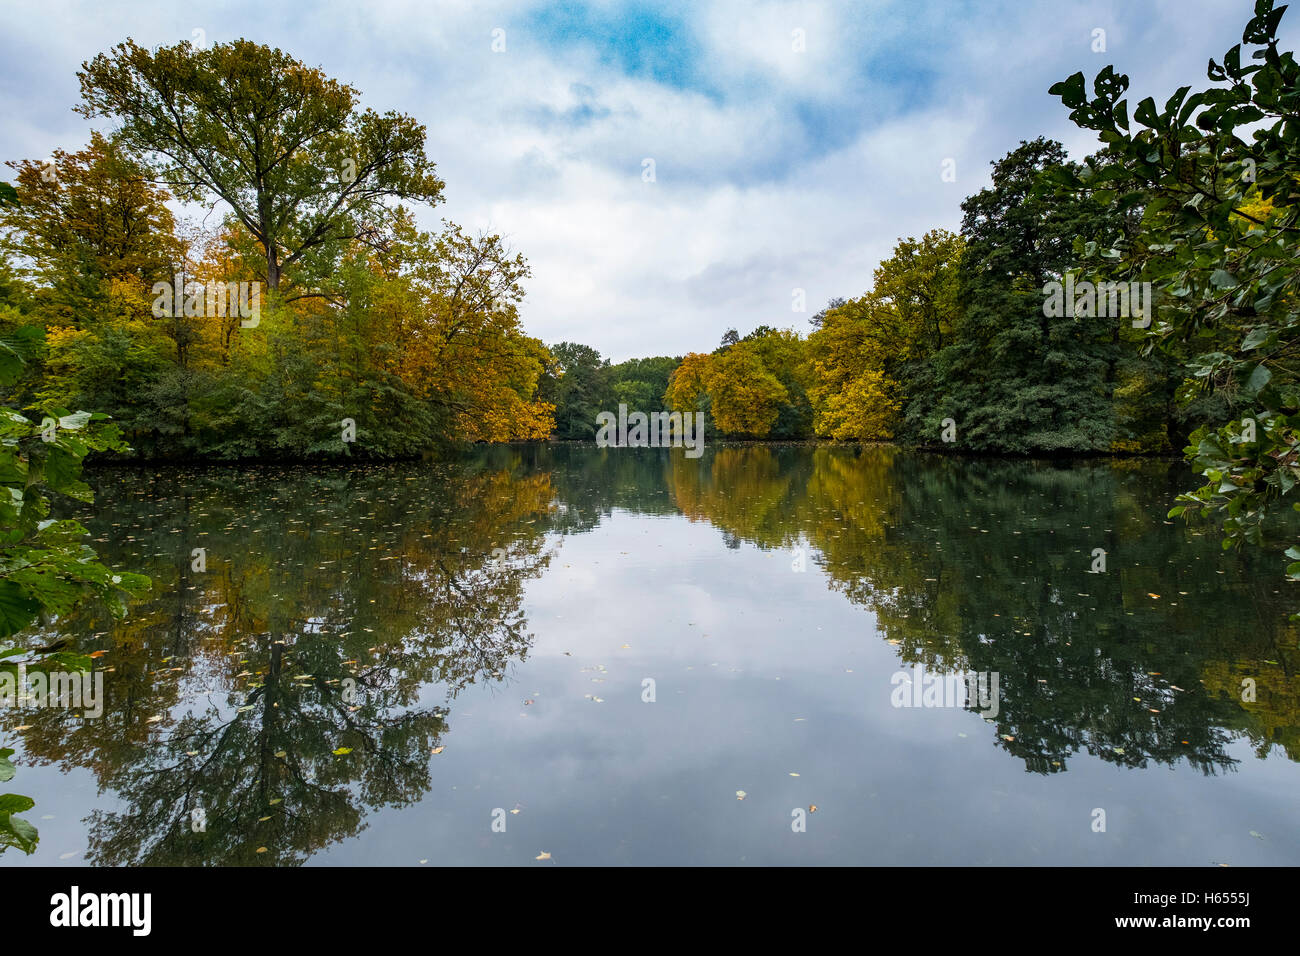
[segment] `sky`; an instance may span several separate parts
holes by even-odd
[[[500,233],[533,267],[521,313],[525,332],[547,342],[582,341],[612,360],[712,350],[729,327],[744,334],[759,325],[808,331],[807,320],[832,296],[860,296],[897,241],[935,228],[960,229],[962,199],[988,185],[990,163],[1025,140],[1048,135],[1079,159],[1098,146],[1046,89],[1079,69],[1090,78],[1110,63],[1131,77],[1130,102],[1150,94],[1162,102],[1180,85],[1204,86],[1206,63],[1237,43],[1254,7],[1252,0],[1039,0],[943,2],[892,0],[500,2],[489,0],[376,0],[336,2],[8,2],[0,38],[0,161],[41,158],[88,143],[91,124],[71,110],[80,101],[76,72],[82,62],[130,37],[143,46],[245,38],[276,47],[361,91],[361,106],[407,113],[428,127],[427,151],[447,185],[445,202],[418,215],[428,229],[445,216],[470,230]],[[1284,49],[1295,49],[1300,15],[1290,14],[1280,29]]]

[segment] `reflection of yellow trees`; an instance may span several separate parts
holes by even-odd
[[[1206,661],[1202,669],[1204,687],[1210,693],[1239,703],[1245,715],[1244,729],[1260,757],[1267,755],[1274,746],[1280,746],[1291,760],[1300,761],[1300,675],[1289,673],[1278,661],[1254,661],[1243,663],[1220,660]],[[1243,701],[1243,680],[1254,679],[1255,701]]]
[[[669,459],[667,478],[674,503],[691,521],[707,520],[724,530],[753,541],[763,547],[784,547],[798,537],[798,523],[793,510],[799,495],[795,476],[779,462],[771,447],[752,447],[720,447],[713,454],[707,471],[695,462],[676,455]]]
[[[888,445],[856,449],[817,448],[813,453],[813,472],[807,486],[807,501],[802,508],[805,536],[819,551],[832,588],[875,611],[880,629],[902,644],[904,659],[936,665],[946,659],[955,667],[961,652],[952,647],[961,613],[961,595],[928,579],[940,577],[938,563],[920,546],[901,547],[897,531],[902,519],[905,491],[895,471],[899,450]]]
[[[1172,479],[1153,463],[1081,464],[1065,469],[1023,462],[967,461],[882,447],[808,449],[754,446],[716,448],[706,466],[675,457],[666,471],[674,503],[692,520],[709,520],[727,533],[770,549],[804,541],[813,547],[831,588],[873,611],[880,634],[897,646],[900,660],[940,670],[996,671],[1002,675],[1003,706],[996,737],[1036,772],[1059,772],[1081,748],[1127,766],[1184,759],[1208,773],[1233,764],[1225,749],[1233,731],[1246,732],[1261,747],[1277,742],[1296,757],[1299,687],[1285,675],[1296,661],[1296,629],[1265,608],[1279,599],[1220,578],[1222,556],[1211,539],[1172,533],[1163,519]],[[1258,677],[1259,703],[1239,706],[1239,676]],[[1279,661],[1279,665],[1252,664],[1250,673],[1219,678],[1233,660]],[[1107,573],[1089,573],[1095,547],[1110,553]],[[1222,684],[1235,695],[1210,693]]]
[[[429,749],[448,728],[445,709],[420,707],[421,692],[439,681],[451,699],[469,682],[500,679],[532,643],[520,608],[524,584],[548,564],[544,533],[555,492],[545,471],[518,475],[508,465],[475,473],[436,464],[413,474],[410,466],[318,475],[209,473],[149,488],[149,478],[123,481],[100,502],[124,532],[109,540],[108,552],[140,548],[159,587],[126,621],[96,634],[96,620],[69,620],[42,638],[71,637],[84,652],[106,644],[105,714],[91,722],[57,710],[25,713],[24,747],[33,759],[87,768],[130,804],[124,813],[95,814],[91,853],[100,863],[296,863],[321,847],[357,832],[367,808],[418,800],[429,787]],[[207,813],[207,832],[194,834],[185,823],[198,805]],[[207,571],[192,569],[194,546],[207,548]]]

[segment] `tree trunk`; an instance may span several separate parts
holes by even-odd
[[[267,268],[268,286],[270,291],[274,291],[278,290],[280,279],[280,264],[278,260],[278,253],[275,242],[267,243]]]

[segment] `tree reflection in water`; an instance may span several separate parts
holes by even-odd
[[[90,861],[98,864],[293,865],[363,829],[370,810],[419,802],[431,788],[432,753],[449,733],[457,694],[470,683],[500,681],[528,657],[532,641],[521,609],[525,582],[544,573],[553,552],[547,536],[583,534],[620,509],[711,523],[730,542],[780,551],[806,545],[831,590],[874,612],[880,638],[895,646],[902,667],[1000,674],[1001,698],[988,738],[1039,774],[1062,773],[1080,751],[1128,768],[1185,761],[1208,774],[1232,768],[1228,742],[1244,734],[1262,757],[1275,747],[1300,760],[1296,636],[1272,554],[1222,555],[1213,532],[1167,522],[1168,501],[1187,483],[1179,465],[1157,463],[989,461],[927,455],[884,447],[722,446],[693,461],[667,450],[562,446],[489,447],[458,462],[320,471],[277,468],[98,472],[93,534],[106,561],[150,574],[156,589],[122,624],[92,615],[61,622],[38,638],[68,637],[81,652],[105,650],[105,714],[99,721],[56,710],[23,713],[26,759],[89,770],[125,807],[90,815]],[[1105,574],[1089,571],[1097,547],[1109,556]],[[1240,699],[1245,676],[1258,684],[1255,702]]]

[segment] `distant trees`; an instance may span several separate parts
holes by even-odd
[[[554,360],[543,377],[540,395],[555,406],[555,422],[554,437],[562,439],[592,439],[595,433],[597,412],[616,410],[621,403],[631,411],[653,412],[664,409],[669,380],[682,359],[665,356],[636,359],[613,365],[593,348],[575,343],[562,342],[549,348]]]

